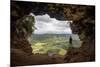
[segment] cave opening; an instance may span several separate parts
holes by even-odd
[[[48,56],[52,56],[57,55],[64,56],[66,55],[69,48],[80,48],[81,46],[81,42],[79,38],[78,34],[73,34],[71,29],[70,25],[72,22],[73,21],[63,20],[58,20],[55,18],[51,18],[49,14],[37,15],[36,15],[32,13],[29,14],[29,15],[34,17],[35,18],[35,22],[34,27],[35,25],[35,30],[33,31],[31,35],[28,39],[28,40],[31,44],[32,50],[33,48],[32,53],[35,54],[47,54]]]

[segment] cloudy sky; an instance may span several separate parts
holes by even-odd
[[[54,18],[49,18],[51,17],[47,14],[43,15],[37,15],[36,17],[34,14],[30,14],[34,16],[35,16],[35,26],[37,28],[34,32],[34,34],[72,34],[72,32],[70,28],[69,23],[68,21],[61,21]]]

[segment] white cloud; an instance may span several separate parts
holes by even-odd
[[[47,14],[43,15],[41,15],[35,16],[34,14],[35,18],[35,26],[37,29],[33,32],[36,34],[47,34],[45,33],[50,34],[72,34],[72,32],[70,28],[70,26],[68,22],[69,21],[61,21],[57,20],[54,18],[49,18],[51,17]]]
[[[47,23],[48,22],[52,21],[49,15],[47,14],[43,15],[41,15],[35,16],[35,19],[41,22],[42,21]]]

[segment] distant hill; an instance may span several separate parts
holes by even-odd
[[[77,34],[33,34],[32,36],[33,40],[35,38],[41,38],[39,39],[43,38],[47,38],[56,37],[64,37],[69,38],[71,35],[73,39],[78,40],[79,40],[79,38]]]
[[[34,40],[43,40],[51,38],[53,39],[54,38],[63,38],[67,40],[69,40],[69,37],[72,36],[72,39],[75,40],[80,40],[78,36],[79,35],[73,34],[35,34],[31,35],[31,37],[29,39],[30,43],[31,42]]]

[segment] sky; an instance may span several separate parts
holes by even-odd
[[[70,26],[69,21],[64,21],[58,20],[55,18],[51,18],[48,14],[40,15],[35,16],[35,15],[31,13],[30,15],[34,16],[35,18],[35,24],[36,30],[35,28],[34,34],[72,34],[72,32]]]

